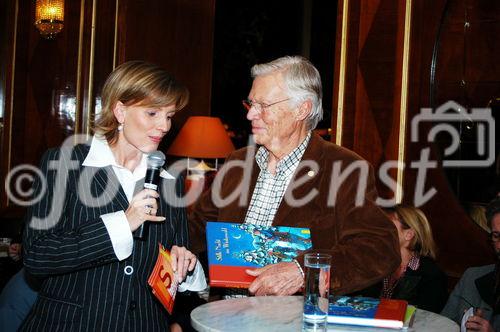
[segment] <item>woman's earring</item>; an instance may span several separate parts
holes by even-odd
[[[117,128],[117,129],[119,132],[123,130],[123,124],[120,123]]]

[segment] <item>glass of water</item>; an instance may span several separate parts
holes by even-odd
[[[307,253],[304,261],[305,269],[305,280],[304,297],[303,320],[303,330],[308,331],[326,331],[328,308],[328,302],[330,282],[331,255],[320,253]]]

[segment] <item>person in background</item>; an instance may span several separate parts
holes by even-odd
[[[363,295],[385,298],[401,299],[405,300],[421,309],[437,312],[441,311],[447,299],[447,277],[436,264],[436,247],[433,237],[431,227],[424,213],[419,209],[412,206],[399,204],[392,208],[385,209],[398,231],[401,257],[402,261],[398,269],[389,276],[385,277],[382,282],[377,285]]]
[[[486,217],[486,208],[483,206],[478,204],[472,203],[470,203],[466,208],[467,213],[472,220],[473,221],[486,232],[490,233],[491,231],[488,227],[488,225]]]
[[[159,244],[170,250],[173,268],[180,283],[179,291],[204,289],[206,285],[203,271],[195,256],[188,249],[188,231],[185,206],[179,197],[183,196],[183,180],[175,178],[164,170],[160,173],[159,190],[143,189],[148,154],[154,152],[171,127],[171,118],[188,103],[188,91],[160,67],[141,61],[131,61],[118,66],[107,79],[102,91],[102,109],[94,129],[95,134],[90,143],[48,150],[41,159],[41,169],[47,184],[46,191],[39,178],[34,182],[34,197],[43,197],[28,208],[23,242],[25,267],[28,272],[43,279],[39,295],[31,311],[21,327],[25,331],[55,330],[66,331],[167,331],[171,322],[168,313],[154,296],[147,282],[159,254]],[[143,239],[135,238],[136,230],[147,220],[150,228]],[[188,278],[187,271],[195,271]]]
[[[9,235],[9,237],[0,237],[0,291],[5,287],[7,283],[22,267],[22,263],[21,259],[22,257],[21,232],[14,232],[10,234],[7,232],[2,235]],[[9,219],[0,219],[0,222],[5,223],[19,224],[19,220]]]
[[[310,228],[313,248],[332,254],[333,265],[329,287],[337,294],[351,292],[368,286],[379,281],[398,267],[400,260],[396,230],[388,218],[375,203],[377,195],[372,167],[359,156],[349,150],[326,141],[312,132],[322,117],[322,88],[320,74],[310,61],[300,56],[285,56],[270,62],[253,66],[252,70],[253,84],[247,99],[242,102],[247,112],[247,119],[251,122],[253,138],[260,147],[256,150],[251,146],[233,152],[219,171],[210,190],[203,194],[193,208],[189,221],[193,253],[200,253],[206,250],[205,231],[207,221],[221,221],[241,223],[250,223],[263,226],[289,226]],[[304,286],[304,256],[300,254],[294,262],[282,262],[246,272],[256,278],[249,287],[250,293],[257,295],[292,295]],[[337,182],[340,172],[344,172],[344,179]]]
[[[22,250],[22,245],[21,243],[16,241],[16,242],[11,243],[9,246],[8,252],[8,256],[15,262],[19,262],[21,260]]]
[[[468,268],[463,275],[452,292],[441,314],[448,317],[460,324],[464,313],[471,307],[475,309],[475,314],[467,319],[466,326],[469,331],[478,331],[487,332],[500,331],[500,197],[497,197],[490,202],[486,208],[486,215],[488,226],[491,229],[490,238],[497,257],[495,264]]]
[[[28,314],[37,298],[38,292],[41,282],[29,274],[22,266],[22,254],[21,231],[13,240],[9,248],[9,257],[14,261],[20,263],[21,269],[9,279],[5,286],[0,293],[0,331],[7,332],[13,332],[17,331]]]
[[[0,294],[0,331],[7,332],[13,332],[17,331],[30,311],[37,298],[40,285],[40,281],[32,276],[22,267],[7,283]]]

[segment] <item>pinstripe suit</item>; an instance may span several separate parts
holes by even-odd
[[[71,150],[56,149],[48,150],[42,158],[41,169],[47,180],[47,190],[42,199],[28,210],[26,221],[28,225],[24,236],[25,264],[28,271],[44,279],[38,299],[22,327],[25,331],[99,331],[103,330],[118,331],[164,331],[168,329],[168,315],[153,296],[147,284],[147,279],[154,265],[158,252],[158,243],[162,243],[167,249],[173,245],[188,246],[188,235],[185,208],[176,208],[165,203],[180,199],[174,198],[174,192],[181,197],[182,181],[161,179],[157,215],[166,216],[166,221],[161,223],[151,223],[146,241],[135,241],[132,255],[120,262],[116,257],[108,232],[100,216],[104,214],[127,209],[129,203],[111,167],[96,168],[81,166],[89,150],[89,145],[78,145]],[[61,160],[62,155],[71,158],[72,162],[64,161],[58,172],[69,175],[60,183],[66,183],[65,195],[53,194],[57,187],[57,172],[52,169],[51,161]],[[101,206],[82,204],[89,201],[88,191],[95,198],[109,203]],[[52,218],[55,203],[64,204],[60,219]],[[43,182],[35,181],[35,196],[42,190]],[[164,198],[166,188],[171,188],[169,200]],[[133,274],[127,275],[123,269],[133,267]],[[46,230],[42,229],[52,224],[58,220],[55,226]],[[79,185],[84,185],[87,189],[79,192]]]

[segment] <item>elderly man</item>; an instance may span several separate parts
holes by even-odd
[[[491,239],[493,247],[497,256],[496,264],[476,267],[472,267],[466,270],[450,296],[447,303],[441,313],[460,324],[465,311],[471,307],[473,307],[480,310],[474,315],[469,317],[465,323],[468,331],[480,331],[487,332],[500,331],[500,197],[498,197],[490,202],[486,209],[486,214],[488,226],[491,230]]]
[[[247,110],[247,118],[251,123],[254,140],[260,146],[257,150],[251,146],[234,152],[228,159],[216,178],[209,192],[205,193],[196,204],[190,216],[191,248],[195,253],[205,250],[205,231],[206,221],[223,221],[263,225],[305,227],[310,228],[313,248],[332,254],[332,269],[330,286],[337,294],[350,292],[361,289],[381,280],[400,265],[400,257],[396,229],[374,202],[377,196],[371,167],[353,152],[324,140],[312,132],[322,117],[322,91],[320,74],[308,60],[297,56],[286,56],[268,63],[255,65],[252,69],[253,84],[247,99],[243,103]],[[299,256],[296,261],[273,264],[246,273],[257,276],[248,290],[255,295],[288,295],[296,293],[303,287],[303,256]]]

